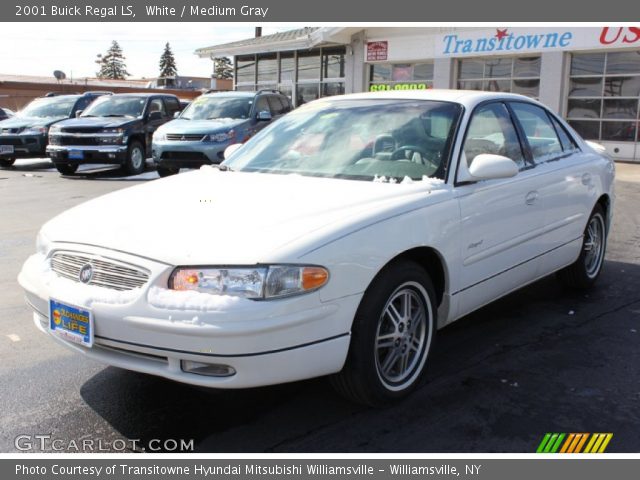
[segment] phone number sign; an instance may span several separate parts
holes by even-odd
[[[387,60],[388,54],[388,41],[377,41],[375,42],[367,42],[367,61],[382,61]]]

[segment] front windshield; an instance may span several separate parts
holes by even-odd
[[[407,177],[418,181],[424,176],[443,179],[455,130],[462,108],[458,104],[436,101],[366,99],[362,100],[330,100],[311,103],[299,108],[264,130],[224,163],[229,169],[240,171],[275,173],[294,173],[303,175],[366,180],[384,179],[402,181]]]
[[[77,98],[75,97],[48,97],[34,100],[26,106],[23,110],[19,112],[19,115],[23,117],[40,117],[44,118],[48,117],[52,117],[56,118],[61,117],[69,117]]]
[[[110,96],[105,96],[96,100],[83,112],[82,117],[92,117],[90,116],[103,117],[109,116],[118,117],[138,117],[142,115],[146,101],[146,97],[124,96],[126,97]]]
[[[249,117],[252,101],[252,97],[208,97],[204,96],[195,100],[185,109],[180,118],[188,120],[199,120],[222,119],[228,118],[233,119],[245,119]]]

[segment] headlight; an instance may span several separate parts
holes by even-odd
[[[26,127],[21,133],[20,131],[21,134],[28,135],[46,135],[48,130],[47,127]]]
[[[165,141],[166,139],[166,135],[164,132],[160,132],[156,130],[153,135],[152,141]]]
[[[326,268],[315,266],[281,265],[271,266],[241,267],[180,267],[175,269],[169,280],[169,288],[176,290],[190,290],[217,295],[226,295],[237,296],[252,299],[266,299],[282,297],[300,294],[315,290],[326,284],[329,278],[329,274]]]
[[[227,132],[222,132],[209,135],[208,136],[208,140],[211,141],[219,143],[225,142],[231,140],[235,138],[235,130],[231,130]]]
[[[120,128],[113,128],[109,129],[105,129],[101,132],[103,133],[110,134],[114,134],[121,135],[124,133],[124,129]]]
[[[51,242],[42,232],[42,230],[40,230],[37,235],[36,240],[36,249],[37,253],[39,253],[43,255],[47,254],[51,247]]]
[[[54,125],[49,128],[49,134],[56,134],[60,132],[61,131],[61,127],[57,125]]]

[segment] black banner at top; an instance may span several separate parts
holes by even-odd
[[[530,22],[633,22],[639,20],[640,4],[626,0],[563,2],[555,0],[519,1],[509,0],[459,0],[451,3],[438,0],[368,0],[348,2],[341,0],[304,1],[300,0],[50,0],[16,0],[0,3],[0,18],[6,21],[33,22],[175,22],[179,21],[200,22],[438,22],[489,22],[493,23]]]

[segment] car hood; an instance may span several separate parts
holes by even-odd
[[[415,207],[415,202],[424,202],[431,191],[445,189],[440,181],[426,181],[407,184],[396,184],[283,175],[222,171],[212,167],[204,167],[197,171],[154,181],[105,195],[68,210],[46,224],[41,232],[50,241],[95,245],[138,255],[175,265],[188,264],[251,264],[278,261],[294,261],[302,252],[390,215]]]
[[[53,117],[23,117],[15,116],[0,122],[0,129],[8,128],[13,129],[23,129],[29,127],[46,127],[50,125],[66,118],[66,117],[57,118]]]
[[[226,131],[232,128],[235,128],[248,121],[245,119],[223,119],[201,120],[186,120],[178,118],[167,123],[159,128],[158,130],[163,133],[180,134],[197,134],[201,133],[206,134],[222,131]]]
[[[115,128],[122,127],[138,120],[137,118],[127,117],[80,117],[76,118],[70,119],[61,122],[57,125],[63,128],[71,127],[76,128],[89,128],[93,129],[98,128]]]

